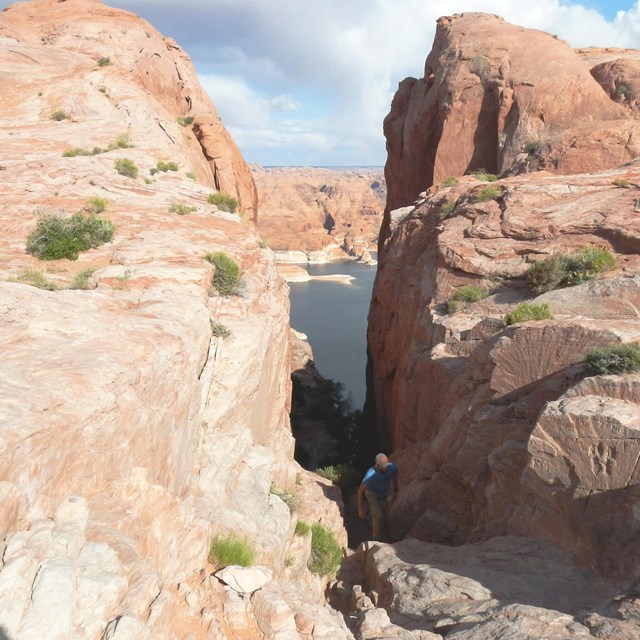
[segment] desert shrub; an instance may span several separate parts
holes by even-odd
[[[115,229],[113,223],[108,219],[97,216],[87,216],[82,213],[77,213],[70,217],[65,217],[54,214],[42,216],[38,221],[35,230],[28,236],[26,248],[27,252],[43,260],[54,260],[66,258],[73,260],[77,259],[79,252],[95,248],[112,240]]]
[[[448,187],[454,186],[458,182],[457,178],[453,176],[449,176],[442,182],[443,186]]]
[[[217,337],[226,338],[230,336],[231,332],[227,326],[222,323],[211,320],[210,321],[212,336]]]
[[[158,161],[156,167],[156,172],[161,171],[159,172],[178,171],[178,165],[174,162],[170,162]]]
[[[311,526],[312,539],[311,542],[311,551],[309,568],[312,573],[323,576],[330,576],[335,574],[340,564],[343,554],[342,549],[331,531],[322,525],[316,523]]]
[[[62,153],[62,157],[90,156],[93,155],[92,151],[82,148],[75,148],[66,150]]]
[[[12,281],[27,284],[45,290],[53,291],[58,289],[57,285],[49,280],[41,270],[32,268],[25,270]]]
[[[539,140],[531,140],[526,142],[525,141],[524,148],[525,152],[529,154],[532,154],[540,147],[541,143]]]
[[[439,212],[439,216],[442,221],[452,213],[456,206],[456,201],[445,201],[440,205]]]
[[[535,295],[558,288],[566,279],[568,275],[568,257],[563,254],[557,254],[536,262],[528,269],[525,278],[530,289]]]
[[[593,246],[586,246],[578,252],[571,254],[557,254],[544,259],[533,264],[526,273],[526,282],[533,293],[538,294],[555,289],[564,285],[574,285],[593,278],[599,273],[609,271],[616,266],[615,257],[606,249]]]
[[[224,252],[216,252],[205,255],[205,259],[213,265],[215,270],[212,279],[212,288],[225,297],[237,296],[241,294],[244,284],[241,269],[233,259]]]
[[[617,187],[623,188],[627,188],[630,184],[628,179],[622,178],[618,178],[613,181],[612,184]]]
[[[196,179],[196,177],[194,173],[192,172],[188,172],[184,175],[186,175],[186,177],[190,179],[195,181]]]
[[[616,344],[592,350],[585,355],[583,361],[587,368],[587,372],[593,375],[602,375],[617,374],[640,371],[640,343],[636,342],[630,343]]]
[[[484,202],[494,200],[499,196],[501,192],[499,188],[493,187],[485,187],[479,191],[474,198],[475,202]]]
[[[242,538],[233,533],[225,535],[218,535],[212,540],[209,553],[209,561],[219,569],[232,565],[236,565],[244,567],[252,565],[255,559],[255,550],[247,538]]]
[[[92,275],[96,270],[92,268],[88,268],[75,275],[71,282],[69,286],[70,289],[88,290],[89,289],[94,288],[91,283],[90,279]]]
[[[238,206],[238,199],[223,192],[218,191],[208,195],[207,202],[210,204],[216,205],[218,209],[228,212],[235,213]]]
[[[632,97],[631,96],[631,91],[630,89],[627,85],[621,84],[616,88],[615,92],[615,96],[623,99]]]
[[[480,168],[473,171],[472,174],[477,179],[483,181],[490,182],[494,182],[498,179],[497,175],[489,173],[483,168]]]
[[[553,315],[549,303],[529,303],[525,302],[519,304],[510,312],[505,315],[504,320],[505,324],[510,325],[516,324],[529,321],[553,319]]]
[[[97,61],[97,65],[101,67],[107,66],[111,64],[111,61],[109,57],[101,56]]]
[[[54,111],[49,118],[55,121],[61,121],[68,118],[69,117],[67,113],[65,111],[61,110],[56,110],[58,111]]]
[[[268,248],[268,244],[264,239],[260,239],[258,244],[259,248],[264,249]]]
[[[309,524],[302,520],[297,520],[294,533],[298,536],[303,537],[309,534],[311,528]]]
[[[184,215],[197,211],[196,207],[183,204],[172,204],[169,210],[171,213],[175,213],[179,215]]]
[[[600,247],[592,246],[586,246],[577,253],[570,256],[569,265],[569,273],[567,279],[567,284],[576,284],[593,278],[599,273],[612,270],[616,265],[616,259],[608,250]]]
[[[453,313],[466,304],[479,301],[487,297],[489,294],[486,290],[476,285],[464,285],[455,291],[447,303],[447,313]]]
[[[182,126],[188,126],[192,124],[194,120],[194,117],[181,117],[177,118],[177,122]]]
[[[122,158],[115,161],[114,166],[118,174],[126,176],[135,179],[138,177],[139,172],[138,168],[133,161],[127,158]]]
[[[91,214],[98,214],[103,212],[107,208],[108,204],[108,200],[98,197],[94,197],[87,200],[84,207],[84,211]]]
[[[316,469],[315,473],[329,480],[340,487],[344,491],[359,485],[361,478],[361,474],[353,467],[347,464],[343,463],[341,464],[333,465]]]
[[[112,150],[118,148],[130,148],[131,146],[129,136],[126,132],[122,134],[119,134],[114,142],[109,143],[107,150]]]
[[[277,488],[273,483],[270,488],[270,493],[279,497],[287,506],[291,512],[296,511],[300,506],[300,501],[298,497],[292,493],[288,491]]]

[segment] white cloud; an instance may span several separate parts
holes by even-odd
[[[384,163],[382,124],[398,82],[408,75],[420,77],[434,36],[438,16],[477,10],[500,15],[510,22],[554,33],[574,46],[599,46],[636,47],[640,41],[640,0],[630,9],[622,10],[609,22],[589,6],[589,1],[536,0],[528,3],[509,0],[269,0],[184,0],[179,4],[172,0],[105,0],[109,3],[141,14],[160,31],[175,38],[193,58],[207,90],[249,161],[279,163],[286,157],[317,164]]]

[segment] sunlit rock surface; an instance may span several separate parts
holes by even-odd
[[[288,413],[290,398],[288,290],[250,220],[257,217],[255,188],[248,168],[200,86],[186,53],[137,16],[90,1],[42,1],[14,5],[0,15],[0,128],[2,141],[0,194],[0,319],[3,356],[0,360],[0,530],[0,636],[16,640],[262,637],[245,629],[277,628],[274,611],[287,605],[291,620],[322,619],[322,634],[311,630],[306,637],[350,637],[341,618],[326,611],[322,595],[324,580],[306,570],[310,540],[293,535],[297,518],[328,525],[343,545],[346,541],[336,494],[294,463]],[[41,214],[71,215],[97,196],[108,202],[103,214],[117,225],[113,241],[70,260],[43,262],[25,252],[26,240]],[[256,551],[256,563],[272,572],[270,609],[253,596],[247,603],[223,587],[207,560],[212,536],[233,532],[247,539]],[[204,255],[223,250],[241,266],[244,285],[240,296],[225,298],[211,291],[213,268]],[[214,187],[239,199],[241,216],[225,213],[206,202]],[[137,179],[118,174],[113,164],[124,157],[133,161],[141,173]],[[74,277],[87,269],[85,289],[70,289]],[[52,291],[29,285],[35,276],[49,280]],[[176,163],[178,171],[153,171],[159,161]],[[91,155],[62,156],[73,148],[87,149]],[[66,113],[58,122],[50,117],[57,110]]]

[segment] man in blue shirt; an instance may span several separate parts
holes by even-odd
[[[384,453],[380,453],[375,456],[375,465],[367,471],[359,487],[357,495],[358,505],[358,514],[361,519],[366,519],[363,502],[363,496],[366,497],[371,515],[372,539],[382,541],[390,541],[387,525],[387,521],[390,504],[390,498],[397,494],[398,486],[398,468],[394,463],[390,462]],[[393,483],[393,493],[389,492]]]

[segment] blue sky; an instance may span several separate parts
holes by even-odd
[[[512,0],[181,0],[112,0],[104,4],[126,9],[143,17],[164,35],[174,38],[192,58],[203,84],[248,161],[266,165],[384,165],[385,145],[381,125],[399,81],[408,76],[420,77],[432,43],[438,16],[469,11],[483,11],[500,15],[510,22],[556,34],[574,46],[608,46],[640,48],[640,0],[573,2],[569,0],[538,0],[517,3]],[[11,3],[0,1],[0,9]]]

